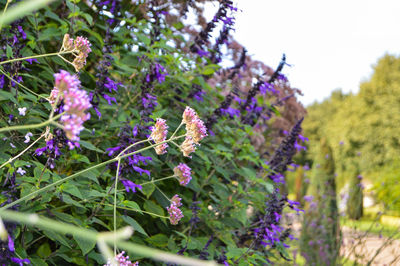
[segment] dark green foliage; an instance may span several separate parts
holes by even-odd
[[[350,219],[359,220],[363,215],[363,190],[361,182],[362,179],[357,162],[353,162],[347,171],[350,180],[349,185],[349,195],[346,209],[346,213]]]
[[[87,168],[93,167],[115,157],[119,151],[111,155],[108,150],[129,141],[145,139],[156,118],[166,119],[171,134],[182,121],[182,113],[186,106],[192,106],[203,120],[211,116],[224,100],[227,92],[245,81],[231,74],[232,69],[223,69],[206,58],[189,51],[197,32],[186,31],[181,21],[183,14],[175,15],[160,13],[174,8],[183,13],[186,5],[182,0],[157,6],[158,1],[54,1],[47,7],[25,17],[20,23],[28,38],[19,40],[23,47],[16,55],[16,46],[1,46],[1,61],[11,58],[57,52],[61,46],[64,34],[87,37],[92,45],[86,65],[78,74],[83,90],[98,95],[92,103],[101,113],[101,117],[91,108],[91,119],[84,123],[85,130],[80,133],[80,148],[71,149],[60,144],[60,153],[54,161],[54,168],[50,167],[48,155],[34,155],[35,149],[46,146],[44,137],[13,162],[0,169],[1,193],[0,204],[5,205],[30,193]],[[140,184],[172,175],[175,166],[184,161],[192,170],[192,179],[186,187],[180,185],[175,178],[145,185],[141,191],[126,192],[122,183],[118,182],[116,225],[117,229],[130,225],[136,230],[128,241],[195,258],[199,257],[242,265],[255,264],[267,264],[266,258],[286,254],[282,244],[268,248],[250,246],[258,220],[255,214],[265,215],[265,204],[267,197],[277,186],[266,177],[271,173],[265,162],[271,159],[268,152],[275,150],[268,143],[280,143],[271,130],[274,121],[257,120],[256,128],[243,124],[238,118],[219,114],[212,129],[191,158],[183,157],[179,149],[170,142],[167,154],[157,155],[152,148],[141,153],[153,160],[138,165],[151,174],[140,173],[122,159],[124,170],[118,179]],[[18,204],[18,211],[36,213],[42,216],[99,232],[112,231],[114,226],[113,211],[116,164],[108,164],[78,176]],[[8,232],[15,238],[15,245],[18,255],[30,259],[33,265],[100,265],[105,262],[94,242],[87,242],[78,237],[18,225],[17,229]],[[50,104],[18,86],[13,87],[6,77],[4,87],[0,89],[0,128],[19,125],[41,123],[48,118],[51,108]],[[54,74],[62,69],[75,74],[74,68],[57,56],[40,58],[31,64],[25,61],[13,64],[11,69],[4,67],[5,71],[13,75],[15,69],[23,78],[22,83],[35,93],[48,97],[54,85]],[[14,130],[0,133],[0,165],[26,148],[24,141],[26,130]],[[182,199],[184,218],[176,225],[171,225],[166,216],[169,199],[177,193]],[[278,96],[270,94],[263,96],[258,93],[254,98],[263,115],[276,114],[286,105],[272,107]],[[234,71],[247,78],[240,95],[244,98],[258,72],[250,67],[240,68]],[[291,128],[304,108],[292,97],[290,106],[297,107],[285,125]],[[162,66],[168,74],[161,82],[153,77],[156,64]],[[9,25],[1,30],[2,45],[14,37]],[[100,11],[111,7],[98,5],[99,2],[116,3],[113,20],[107,12]],[[157,105],[150,108],[143,103],[148,93],[157,98]],[[191,97],[194,85],[204,92],[203,102]],[[132,260],[140,260],[141,265],[155,264],[151,260],[129,253]],[[118,84],[118,91],[106,87],[106,77]],[[31,143],[41,135],[45,128],[34,128]],[[238,51],[228,48],[226,58],[236,58]],[[281,92],[280,97],[290,89],[286,82],[283,88],[276,86]],[[26,116],[19,115],[18,108],[27,107]],[[255,145],[255,134],[263,139],[262,144]],[[253,66],[251,57],[246,57],[246,65]],[[197,2],[192,0],[191,7],[201,9]],[[258,61],[256,67],[271,69]],[[109,103],[103,93],[116,99]],[[207,244],[207,255],[204,248],[211,235],[215,237]],[[239,109],[238,103],[234,100],[231,107]],[[26,173],[16,174],[19,168]],[[184,126],[177,134],[184,134]],[[51,131],[54,135],[55,126],[51,125]],[[0,10],[5,7],[2,0]],[[212,47],[213,39],[207,44]],[[15,179],[15,186],[9,182]]]
[[[336,260],[338,256],[340,244],[339,239],[339,232],[338,213],[336,197],[335,166],[331,148],[323,138],[317,157],[314,162],[312,175],[307,195],[314,198],[306,204],[305,213],[303,221],[300,244],[301,252],[307,261],[308,265],[336,265]]]

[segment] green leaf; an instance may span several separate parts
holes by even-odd
[[[166,247],[168,244],[168,237],[166,235],[159,233],[161,234],[157,234],[151,237],[146,239],[146,243],[147,242],[152,245],[158,247]]]
[[[89,239],[84,239],[76,235],[73,235],[73,237],[82,251],[83,255],[85,255],[89,252],[95,247],[96,243],[96,241],[88,240]]]
[[[8,59],[14,58],[13,57],[13,53],[12,49],[8,44],[6,47],[6,54]]]
[[[136,210],[141,213],[141,209],[137,203],[132,201],[131,201],[126,200],[122,202],[123,206],[124,204],[125,206],[133,209]]]
[[[149,38],[143,34],[139,33],[136,34],[136,35],[139,41],[143,42],[146,46],[149,46],[151,41],[150,38]]]
[[[42,258],[46,258],[49,257],[52,252],[50,246],[48,242],[43,243],[40,247],[39,245],[39,248],[37,250],[37,255]]]
[[[79,141],[80,145],[81,145],[86,148],[90,150],[96,151],[102,153],[103,153],[105,152],[100,149],[96,147],[91,143],[86,141],[81,140]]]
[[[153,183],[149,183],[147,184],[142,186],[142,190],[140,190],[147,198],[148,200],[150,197],[153,193],[155,189],[155,187]]]
[[[43,232],[48,238],[54,240],[52,241],[57,241],[61,243],[62,245],[66,246],[71,249],[71,247],[68,242],[67,238],[63,235],[61,235],[52,231],[50,231],[44,230]]]
[[[144,204],[144,206],[143,206],[146,211],[162,216],[164,216],[164,212],[163,208],[153,202],[149,200],[147,200]]]
[[[132,218],[128,216],[124,216],[126,215],[122,216],[123,220],[127,223],[134,228],[134,230],[146,236],[148,236],[148,235],[145,231],[139,224],[137,221]]]

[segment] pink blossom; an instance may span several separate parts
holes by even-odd
[[[67,138],[73,141],[80,141],[79,134],[84,128],[82,124],[90,118],[90,114],[85,112],[91,107],[89,97],[85,91],[80,89],[80,82],[76,75],[72,75],[62,69],[60,72],[55,74],[55,86],[50,96],[50,101],[53,105],[58,96],[59,100],[58,103],[63,102],[63,111],[65,112],[60,119],[64,127]],[[70,145],[71,150],[74,147]]]
[[[181,200],[183,200],[177,195],[178,194],[174,195],[172,199],[171,200],[171,201],[174,205],[178,207],[182,206]]]
[[[87,38],[79,36],[75,39],[74,43],[74,47],[78,52],[83,54],[87,57],[88,55],[91,51],[91,45]]]
[[[195,143],[193,141],[192,137],[188,136],[184,139],[186,140],[181,144],[180,148],[182,152],[185,157],[190,157],[191,159],[190,153],[194,152],[196,149]]]
[[[168,207],[167,208],[168,214],[169,212],[170,220],[171,224],[176,225],[183,217],[182,211],[181,211],[175,203],[176,202],[171,202],[171,205]]]
[[[166,124],[166,120],[159,118],[157,118],[155,126],[154,125],[151,129],[151,133],[150,138],[151,139],[157,144],[158,144],[166,140],[168,132],[168,125]],[[167,149],[168,145],[166,142],[155,147],[156,153],[160,155],[166,153],[166,147]]]
[[[193,109],[188,106],[187,106],[183,114],[183,123],[186,124],[191,123],[194,119],[198,119],[198,115],[197,114],[194,110],[195,109]]]
[[[129,256],[124,256],[125,251],[122,251],[122,252],[115,256],[115,259],[120,266],[137,266],[140,264],[137,262],[133,263],[129,260]],[[105,266],[109,266],[113,265],[111,261],[112,260],[108,260],[107,264],[103,265]]]
[[[199,118],[196,112],[191,108],[187,106],[183,114],[183,123],[186,124],[186,128],[187,134],[191,137],[194,142],[194,143],[198,144],[200,140],[207,136],[207,130],[205,126],[203,121]]]
[[[191,168],[186,165],[187,164],[181,163],[179,165],[174,168],[174,174],[179,177],[179,181],[181,185],[186,186],[190,181],[192,179],[191,174]]]

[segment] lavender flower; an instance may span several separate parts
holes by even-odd
[[[132,191],[132,193],[135,193],[136,192],[136,188],[140,189],[141,190],[142,190],[142,186],[134,183],[131,181],[126,179],[122,179],[121,182],[124,186],[127,192]]]

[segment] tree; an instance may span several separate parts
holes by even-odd
[[[340,245],[339,236],[338,210],[336,196],[335,169],[335,164],[332,154],[332,150],[325,139],[322,139],[319,151],[313,166],[313,171],[307,195],[314,197],[305,206],[306,215],[304,217],[301,235],[301,251],[306,260],[309,265],[336,265],[336,260],[339,254],[339,249]]]
[[[348,173],[350,177],[349,192],[349,197],[347,203],[346,213],[350,219],[359,220],[363,215],[363,191],[361,181],[362,178],[359,170],[359,166],[357,162],[353,161],[349,170]]]

